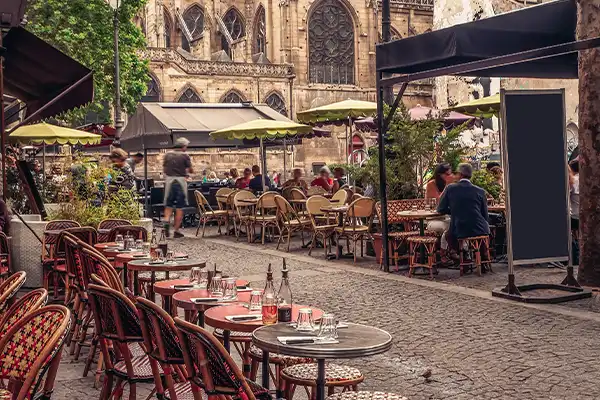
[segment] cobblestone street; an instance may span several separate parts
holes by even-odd
[[[504,284],[506,273],[498,266],[493,278],[472,276],[452,280],[441,273],[434,282],[380,272],[374,262],[353,265],[350,261],[327,262],[320,249],[309,258],[304,250],[292,252],[287,258],[295,301],[316,306],[339,315],[343,320],[374,325],[390,332],[394,338],[394,345],[388,353],[370,358],[338,361],[359,368],[367,378],[360,388],[393,391],[413,400],[436,399],[600,399],[600,335],[600,315],[585,309],[595,309],[596,298],[577,305],[531,306],[491,298],[488,288]],[[227,274],[247,278],[257,287],[262,287],[267,264],[273,262],[278,285],[281,259],[286,253],[274,251],[274,246],[250,245],[208,232],[205,240],[190,237],[172,242],[174,248],[216,264]],[[82,362],[72,362],[70,356],[65,354],[56,384],[55,399],[95,399],[100,393],[93,388],[93,376],[81,378]],[[560,281],[564,271],[539,268],[523,272],[524,279],[544,277],[552,281]],[[429,383],[421,375],[427,368],[433,371]],[[193,237],[194,231],[187,231],[186,235]],[[449,271],[451,275],[459,276],[457,271]]]

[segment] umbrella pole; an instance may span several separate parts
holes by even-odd
[[[350,142],[350,159],[349,164],[352,165],[354,164],[354,156],[353,152],[354,150],[353,145],[353,141],[352,122],[351,117],[348,117],[348,121]],[[348,183],[351,184],[350,179]]]
[[[287,179],[287,160],[286,162],[287,156],[287,149],[286,140],[284,137],[283,142],[283,170],[282,179],[284,183]]]
[[[348,163],[348,150],[349,146],[348,137],[348,125],[345,125],[345,147],[344,151],[345,157],[344,163]]]
[[[144,202],[145,202],[144,206],[145,214],[146,218],[150,218],[151,216],[149,204],[149,193],[148,182],[148,164],[147,149],[144,148]]]
[[[261,173],[263,184],[263,191],[266,191],[266,176],[265,174],[267,173],[266,168],[266,162],[265,151],[263,142],[263,138],[261,136],[260,141],[260,151],[261,161],[262,175]]]

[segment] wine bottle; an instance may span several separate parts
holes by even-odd
[[[152,234],[150,245],[150,257],[154,260],[156,257],[156,251],[158,247],[158,242],[156,228],[154,228],[153,227]]]
[[[166,230],[162,229],[160,239],[158,243],[158,248],[162,250],[163,257],[166,257],[167,251],[167,246],[168,248],[167,241],[165,231]]]
[[[288,276],[289,270],[287,269],[285,259],[283,260],[282,279],[278,294],[278,322],[291,322],[292,318],[292,310],[293,298]]]
[[[271,325],[277,323],[277,301],[273,283],[273,276],[271,266],[271,264],[268,264],[267,279],[264,291],[262,297],[262,321],[264,325]]]

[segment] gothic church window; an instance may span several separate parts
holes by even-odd
[[[160,91],[159,86],[154,77],[150,76],[150,80],[147,84],[147,91],[140,101],[143,102],[159,102],[160,100]]]
[[[231,8],[225,15],[223,19],[224,24],[231,38],[234,42],[239,39],[243,38],[245,35],[245,30],[243,17],[241,15],[235,8]],[[221,40],[222,48],[231,58],[231,50],[227,41],[225,35],[221,35]]]
[[[242,103],[243,101],[242,97],[236,92],[234,91],[229,91],[223,98],[222,103]]]
[[[191,88],[188,87],[181,95],[177,101],[179,103],[201,103],[203,102],[200,97],[196,92],[196,91]]]
[[[287,109],[284,101],[282,97],[277,93],[272,93],[267,97],[266,102],[267,105],[276,111],[282,114],[287,116]]]
[[[259,6],[255,20],[254,31],[254,43],[253,54],[263,53],[267,57],[266,48],[266,14],[263,5]]]
[[[191,35],[192,40],[195,41],[201,38],[204,28],[204,13],[202,9],[199,5],[195,4],[190,7],[184,12],[183,17],[185,23]]]
[[[354,84],[355,80],[354,74],[355,62],[354,28],[352,17],[340,0],[321,0],[314,8],[309,18],[308,25],[309,49],[309,82],[314,83],[343,84]]]
[[[172,44],[172,33],[173,25],[172,20],[168,12],[169,11],[164,10],[164,34],[165,46],[166,48],[170,48]]]

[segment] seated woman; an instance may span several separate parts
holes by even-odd
[[[319,177],[315,178],[311,183],[311,186],[319,186],[321,187],[326,191],[330,193],[333,185],[333,179],[330,178],[330,172],[329,167],[325,166],[320,169]]]
[[[332,192],[333,193],[337,192],[341,187],[347,184],[345,177],[345,172],[344,168],[340,167],[336,167],[333,172],[334,174],[334,179],[333,183]]]
[[[305,180],[302,179],[303,171],[299,168],[295,168],[292,172],[292,179],[290,179],[283,184],[283,189],[290,187],[293,187],[301,189],[305,194],[308,189],[308,185]]]
[[[436,166],[433,176],[426,186],[425,199],[428,200],[435,199],[436,204],[438,203],[441,195],[444,191],[447,185],[455,181],[455,177],[452,171],[450,164],[442,163]],[[445,216],[438,219],[429,221],[426,229],[437,233],[441,236],[440,243],[440,248],[443,258],[448,248],[448,243],[446,235],[450,225],[450,216]]]

